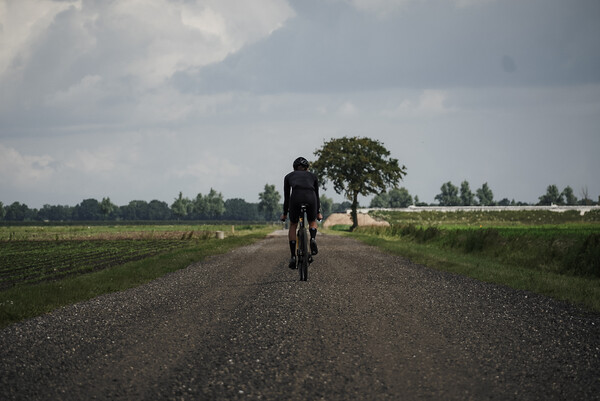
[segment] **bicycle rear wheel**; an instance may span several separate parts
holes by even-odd
[[[300,276],[300,281],[307,281],[308,271],[309,258],[308,247],[308,236],[307,231],[305,227],[301,227],[298,231],[298,268]]]

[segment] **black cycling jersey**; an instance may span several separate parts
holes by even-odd
[[[284,177],[284,214],[289,214],[291,223],[296,223],[299,219],[300,205],[304,203],[308,204],[307,211],[307,216],[309,221],[316,221],[317,214],[320,210],[320,203],[318,185],[318,181],[316,175],[308,171],[302,170],[295,170]]]

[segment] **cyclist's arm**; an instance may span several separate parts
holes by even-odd
[[[287,175],[284,179],[284,196],[283,211],[283,215],[287,215],[289,209],[290,197],[290,186],[289,182],[288,177]]]
[[[316,175],[314,181],[313,187],[314,185],[314,189],[316,196],[316,202],[317,213],[321,213],[321,209],[319,191],[319,187],[317,177],[316,179]]]

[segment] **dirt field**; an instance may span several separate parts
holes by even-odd
[[[346,238],[319,235],[319,252],[309,270],[309,282],[299,282],[297,272],[286,267],[289,252],[284,231],[260,242],[199,263],[138,288],[109,294],[6,328],[0,332],[0,400],[162,399],[177,400],[211,399],[290,400],[503,399],[535,400],[600,399],[600,316],[539,296],[429,269]]]
[[[336,225],[352,225],[352,220],[350,214],[342,213],[334,213],[329,216],[323,223],[323,228],[329,228]],[[385,221],[378,221],[374,219],[374,218],[367,214],[358,214],[358,222],[359,226],[389,226],[389,223]]]

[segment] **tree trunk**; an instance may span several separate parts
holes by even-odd
[[[358,202],[357,197],[358,199],[358,193],[354,193],[353,196],[351,210],[351,216],[353,224],[352,225],[350,229],[350,231],[354,231],[358,226],[357,210]]]

